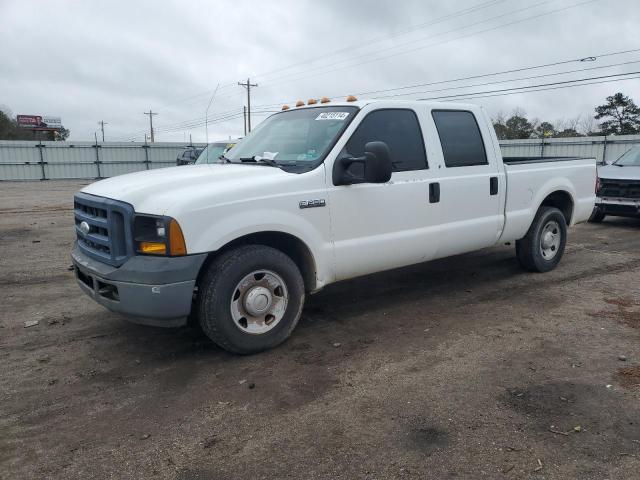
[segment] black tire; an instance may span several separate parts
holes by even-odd
[[[600,208],[596,207],[594,207],[594,209],[591,215],[588,220],[588,222],[593,223],[601,223],[607,215]]]
[[[526,235],[521,239],[516,242],[516,252],[518,260],[522,267],[528,270],[538,272],[547,272],[554,269],[560,261],[563,255],[566,243],[567,233],[566,221],[564,216],[558,208],[542,206],[538,211]],[[559,245],[543,249],[543,230],[549,225],[553,227],[552,234],[555,229],[559,235]],[[546,259],[545,254],[551,257]],[[549,250],[553,247],[553,251]]]
[[[199,283],[198,289],[197,308],[200,327],[211,340],[224,349],[237,354],[250,354],[273,348],[287,339],[297,324],[304,304],[305,295],[303,279],[298,268],[291,258],[280,251],[270,247],[261,245],[245,245],[223,253],[211,263]],[[258,270],[266,270],[277,274],[285,283],[287,294],[287,304],[282,317],[272,329],[264,333],[255,334],[244,331],[235,322],[232,315],[230,302],[236,293],[238,284],[248,275]]]

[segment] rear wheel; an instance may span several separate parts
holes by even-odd
[[[606,216],[602,209],[598,208],[599,207],[594,207],[594,209],[591,215],[588,220],[588,222],[593,223],[599,223],[603,221]]]
[[[294,262],[286,255],[278,250],[263,245],[246,245],[224,253],[211,264],[200,282],[198,302],[199,322],[204,333],[221,347],[234,353],[249,354],[275,347],[287,339],[298,322],[304,302],[304,283],[299,270]]]
[[[541,207],[536,215],[532,224],[525,237],[516,242],[516,253],[520,264],[527,270],[541,272],[546,272],[555,268],[562,258],[566,243],[566,234],[567,230],[565,218],[561,211],[554,207]]]

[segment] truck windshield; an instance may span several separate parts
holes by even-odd
[[[219,157],[229,149],[235,145],[234,143],[224,142],[216,142],[208,145],[201,153],[195,162],[195,164],[220,163]]]
[[[640,147],[635,147],[628,151],[619,158],[614,164],[618,166],[640,166]]]
[[[271,116],[255,129],[234,148],[225,155],[232,162],[240,162],[247,158],[272,160],[281,165],[283,169],[300,173],[314,168],[322,161],[341,134],[346,128],[359,109],[354,106],[327,106],[284,111]]]

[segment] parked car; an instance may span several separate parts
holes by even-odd
[[[233,140],[210,142],[201,152],[195,163],[198,164],[220,163],[220,157],[225,153],[236,145],[239,141],[239,139],[233,139]]]
[[[563,257],[568,227],[587,220],[594,207],[595,158],[502,158],[499,144],[489,117],[482,108],[474,105],[410,101],[377,101],[329,103],[284,110],[268,118],[217,163],[122,175],[90,184],[75,195],[75,221],[77,237],[72,253],[76,278],[82,290],[108,309],[126,314],[141,323],[168,326],[183,325],[191,314],[214,342],[229,351],[246,354],[277,346],[289,336],[299,320],[306,296],[334,282],[514,241],[517,259],[527,271],[546,272],[555,268]]]
[[[598,177],[596,183],[596,203],[589,221],[596,223],[602,222],[606,216],[640,217],[640,147],[633,147],[612,164],[598,167]]]
[[[195,163],[195,162],[201,153],[203,149],[195,147],[189,147],[179,154],[176,160],[176,165],[179,166],[187,165]]]

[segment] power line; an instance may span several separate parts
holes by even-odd
[[[497,76],[575,63],[581,63],[585,61],[594,61],[602,58],[640,52],[640,48],[602,53],[542,64],[500,71],[467,76],[429,82],[420,83],[384,89],[356,92],[358,96],[384,93],[412,89],[426,86],[441,85],[463,81]],[[514,81],[519,81],[547,76],[559,75],[594,69],[610,68],[627,64],[638,63],[636,62],[621,62],[621,63],[595,67],[588,69],[578,69],[522,78],[501,80],[486,83],[486,85]],[[196,118],[162,126],[158,131],[169,129],[176,131],[182,129],[198,127],[204,125],[205,117]],[[229,114],[239,114],[237,108],[217,113],[217,118],[227,119]],[[260,104],[256,108],[266,108],[278,106],[284,103],[291,103],[291,99],[269,104]],[[438,91],[442,91],[479,86],[484,84],[450,87]],[[398,95],[409,95],[428,92],[412,92]],[[338,95],[329,95],[329,97],[345,96],[346,92]],[[384,96],[374,98],[386,98]]]
[[[507,0],[490,0],[472,7],[468,7],[420,24],[410,26],[399,31],[388,35],[383,35],[369,39],[358,44],[353,44],[325,54],[309,59],[255,75],[259,77],[269,76],[275,73],[309,64],[314,63],[322,59],[338,55],[346,51],[351,51],[363,48],[368,48],[377,43],[395,38],[442,22],[451,19],[474,13],[480,10],[494,6]],[[200,93],[164,104],[159,108],[165,108],[180,103],[187,102],[208,95],[210,91],[202,91]],[[235,81],[220,85],[220,91],[236,85]],[[222,98],[229,98],[229,96]]]
[[[322,59],[338,55],[345,52],[352,52],[355,50],[363,48],[369,48],[373,45],[385,41],[407,34],[426,27],[432,26],[452,18],[460,17],[487,8],[494,6],[499,3],[502,3],[506,0],[491,0],[472,7],[469,7],[417,25],[410,26],[395,33],[380,36],[346,46],[334,51],[309,59],[255,75],[253,76],[261,78],[275,73],[309,64],[314,63]]]
[[[494,72],[442,80],[434,81],[384,89],[366,91],[353,93],[353,91],[346,93],[327,95],[331,98],[345,96],[349,93],[359,96],[390,92],[411,89],[420,87],[453,83],[466,80],[470,80],[497,76],[563,65],[571,63],[580,63],[586,61],[596,61],[597,59],[626,54],[640,52],[640,48],[611,52],[548,63]],[[296,100],[288,100],[282,102],[258,105],[260,107],[270,107],[293,102]],[[558,72],[560,73],[572,73],[573,71]],[[625,63],[606,66],[608,67],[620,65]],[[459,88],[457,87],[451,87],[450,89]],[[504,80],[508,82],[513,80]]]
[[[311,75],[306,75],[301,77],[287,78],[287,75],[267,81],[270,86],[274,85],[273,80],[280,80],[275,85],[286,82],[297,81],[330,73],[347,68],[351,68],[403,55],[435,46],[466,38],[513,25],[559,12],[600,0],[587,0],[575,4],[520,19],[484,29],[469,33],[456,37],[409,49],[383,56],[348,65],[344,65],[336,68],[327,70],[327,68],[337,65],[346,61],[337,62],[308,70],[304,74],[319,70],[321,72]],[[478,22],[451,30],[443,33],[450,33],[460,30],[501,17],[541,6],[554,0],[549,0],[532,6],[510,12]],[[416,41],[396,46],[390,48],[397,48],[401,46],[406,46]],[[424,40],[433,37],[426,37],[420,41]],[[350,60],[357,60],[357,57]]]
[[[469,85],[464,85],[439,89],[415,92],[403,93],[373,97],[376,98],[391,98],[401,96],[439,92],[467,88],[472,88],[482,86],[492,85],[510,82],[515,82],[534,79],[580,72],[596,70],[621,66],[636,64],[640,63],[640,59],[636,61],[632,61],[594,67],[557,72],[539,75],[487,82]]]
[[[463,97],[468,97],[481,98],[483,97],[475,97],[476,95],[480,95],[514,91],[530,89],[541,87],[553,86],[569,84],[573,84],[579,82],[612,78],[640,74],[640,71],[607,75],[602,76],[590,77],[579,79],[570,80],[534,85],[493,90],[478,92],[472,92],[459,94],[434,97],[421,98],[416,100],[432,100],[449,99]]]

